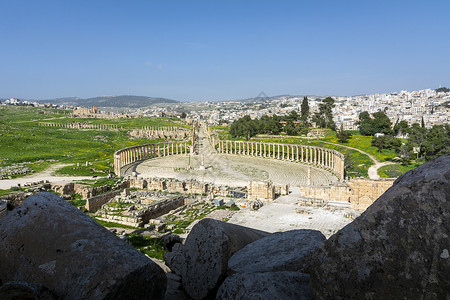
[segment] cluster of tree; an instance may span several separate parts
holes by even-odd
[[[333,119],[332,110],[335,106],[334,102],[336,101],[332,98],[330,97],[326,97],[319,105],[319,109],[317,113],[316,111],[311,121],[315,122],[318,127],[322,128],[326,128],[334,130],[336,130],[336,125]]]
[[[389,135],[393,133],[392,128],[392,123],[389,118],[384,112],[380,111],[373,114],[373,119],[367,111],[359,113],[359,120],[356,125],[359,125],[359,130],[362,135],[368,136],[372,136],[377,133],[381,133]]]
[[[410,127],[406,121],[401,121],[396,123],[391,133],[376,137],[372,137],[372,145],[378,148],[379,151],[386,149],[394,149],[401,157],[404,164],[409,164],[412,159],[427,161],[431,160],[439,156],[450,152],[450,125],[435,125],[429,129],[425,128],[423,120],[422,119],[422,124],[415,123]],[[404,144],[401,139],[395,137],[398,134],[409,136]]]
[[[282,117],[275,115],[271,117],[265,115],[260,118],[252,119],[247,115],[233,122],[230,128],[230,135],[235,138],[242,137],[248,139],[257,134],[280,134],[282,131],[289,135],[293,135],[304,134],[308,132],[309,125],[307,121],[309,117],[309,106],[307,97],[304,97],[301,107],[301,114],[294,110],[290,112],[287,116]]]
[[[409,162],[410,159],[414,158],[417,160],[421,160],[428,161],[450,152],[450,124],[442,125],[434,125],[432,128],[428,129],[416,123],[406,130],[409,135],[406,145],[402,146],[400,153],[405,162]]]
[[[285,132],[289,135],[297,135],[301,133],[308,133],[308,125],[298,120],[298,114],[293,110],[289,115],[282,117],[275,115],[271,117],[266,115],[259,118],[253,119],[248,115],[245,116],[233,122],[230,127],[230,135],[234,138],[242,137],[246,139],[249,139],[257,134],[271,134],[276,135]]]

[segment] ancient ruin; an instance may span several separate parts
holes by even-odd
[[[82,129],[103,130],[113,130],[115,131],[124,128],[120,128],[116,125],[112,124],[90,124],[86,122],[79,122],[63,123],[41,122],[39,122],[39,126],[56,127],[75,129]]]
[[[360,210],[364,210],[369,206],[389,188],[394,184],[394,179],[386,179],[374,180],[357,178],[342,182],[333,184],[329,186],[301,186],[300,189],[302,198],[299,202],[299,205],[304,205],[308,203],[308,201],[325,200],[324,204],[328,201],[336,201],[349,203],[351,208]]]
[[[116,175],[121,176],[123,175],[124,167],[136,162],[148,159],[165,156],[180,154],[187,154],[190,152],[190,148],[188,142],[167,142],[163,143],[158,143],[129,147],[115,152],[114,157],[114,170]]]
[[[134,129],[129,133],[133,137],[139,138],[158,139],[168,139],[183,140],[187,138],[191,134],[191,130],[181,127],[171,127],[167,126],[165,127],[153,127],[149,126],[138,129]]]
[[[337,175],[342,181],[344,178],[344,155],[335,150],[319,147],[298,145],[274,143],[255,142],[233,141],[219,140],[217,146],[217,151],[220,153],[242,155],[247,156],[268,158],[282,160],[286,160],[294,162],[299,162],[303,164],[308,164],[325,169]],[[215,142],[213,139],[213,145]]]
[[[96,106],[89,106],[87,107],[78,107],[74,108],[73,113],[73,115],[78,116],[87,116],[94,115],[98,114],[98,107]]]

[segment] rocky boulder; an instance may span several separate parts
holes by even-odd
[[[120,239],[74,207],[54,194],[50,193],[40,193],[25,200],[21,206],[11,211],[0,219],[0,253],[0,280],[3,284],[14,281],[45,285],[58,299],[160,299],[164,296],[166,285],[166,277],[162,269],[141,253]]]
[[[228,260],[228,266],[233,272],[242,273],[272,272],[279,271],[301,271],[305,266],[307,261],[304,259],[323,244],[326,238],[320,231],[301,229],[275,233],[249,244],[237,252]]]
[[[20,299],[33,300],[55,300],[57,299],[53,293],[49,289],[44,286],[40,284],[23,282],[10,282],[0,286],[0,299],[5,300],[16,300]]]
[[[235,274],[227,278],[223,283],[217,292],[216,299],[228,299],[232,300],[239,299],[245,300],[250,299],[293,300],[300,300],[313,299],[309,286],[309,275],[298,272],[270,272],[266,273],[245,273]]]
[[[311,287],[317,299],[450,299],[450,260],[449,256],[450,246],[450,155],[447,154],[406,173],[397,179],[392,186],[359,217],[334,235],[312,256],[309,271],[311,278]]]
[[[184,246],[177,242],[173,247],[172,252],[167,253],[164,257],[167,265],[182,278],[182,284],[187,294],[194,299],[200,299],[213,296],[219,286],[227,276],[227,267],[228,259],[235,253],[248,244],[268,235],[269,233],[216,220],[206,218],[197,223],[192,229],[186,240]]]

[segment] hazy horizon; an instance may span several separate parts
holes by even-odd
[[[450,2],[442,0],[420,1],[335,1],[307,2],[287,0],[282,2],[264,1],[231,1],[221,2],[199,1],[176,1],[166,2],[140,1],[126,2],[100,0],[93,2],[44,0],[40,1],[4,1],[0,3],[2,14],[0,25],[3,45],[0,49],[0,96],[24,99],[50,99],[68,97],[90,98],[102,95],[143,95],[184,101],[217,101],[252,98],[263,92],[269,95],[328,95],[347,96],[417,90],[450,85],[450,40],[446,38],[450,23],[447,13],[450,8]]]

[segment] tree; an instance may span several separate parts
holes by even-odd
[[[284,118],[286,122],[292,121],[290,122],[296,121],[300,118],[299,117],[298,113],[294,110],[293,110],[288,114],[290,115],[288,115]]]
[[[343,124],[342,123],[340,127],[336,132],[336,136],[337,138],[340,143],[346,143],[351,136],[351,133],[347,131],[344,131],[343,126]]]
[[[184,119],[185,119],[187,115],[185,114],[187,113],[183,112],[181,114],[181,118]]]
[[[358,125],[359,125],[359,130],[361,134],[367,136],[372,135],[377,132],[373,132],[373,125],[372,121],[373,121],[370,115],[367,111],[364,111],[359,114],[359,121],[355,123]]]
[[[306,96],[303,99],[301,106],[301,113],[300,120],[304,121],[302,122],[307,122],[309,117],[310,111],[308,99]]]
[[[359,126],[359,130],[362,135],[373,135],[377,133],[392,134],[392,127],[391,129],[392,124],[389,118],[384,112],[380,111],[373,114],[373,119],[367,111],[364,112],[360,113],[359,117],[359,121],[357,123]]]
[[[275,115],[273,117],[269,118],[268,122],[264,124],[266,134],[267,133],[273,134],[277,134],[281,133],[282,129],[282,126],[280,122],[280,117]]]
[[[401,140],[392,136],[387,135],[383,135],[383,136],[376,137],[372,137],[372,146],[373,146],[377,147],[379,152],[380,152],[384,149],[392,149],[396,151],[396,152],[400,151],[401,145],[402,145]]]
[[[404,120],[401,121],[395,124],[393,131],[394,131],[394,135],[400,135],[405,134],[409,132],[409,127],[408,123]]]
[[[287,135],[298,135],[299,131],[299,130],[292,121],[288,121],[284,127],[284,133],[285,131]]]
[[[392,123],[389,118],[384,112],[380,111],[373,114],[374,119],[373,120],[373,124],[375,130],[376,128],[376,133],[392,134]]]
[[[420,156],[422,156],[424,151],[423,147],[426,139],[426,135],[427,131],[426,128],[422,128],[418,123],[415,123],[411,125],[409,137],[407,143],[408,151],[412,152],[416,152],[416,159],[419,159]]]
[[[332,97],[328,97],[323,100],[321,104],[319,104],[319,111],[314,114],[313,120],[316,124],[319,127],[324,128],[328,128],[334,130],[336,130],[336,126],[332,115],[332,110],[335,106],[334,101],[335,101]]]
[[[423,144],[423,151],[426,161],[428,161],[450,152],[450,125],[446,124],[447,125],[434,125],[431,129],[426,132],[425,136],[425,140]]]

